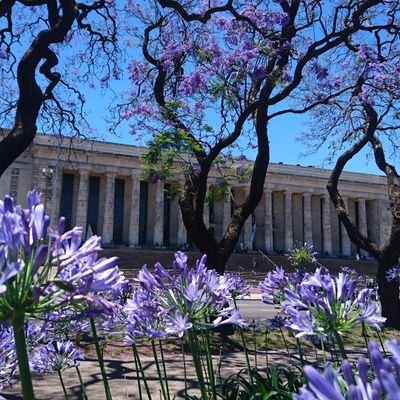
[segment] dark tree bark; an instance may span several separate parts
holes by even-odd
[[[40,32],[31,44],[19,63],[17,71],[17,79],[19,91],[19,97],[17,102],[14,126],[0,143],[0,177],[17,157],[23,153],[32,142],[37,132],[36,123],[40,109],[45,100],[52,97],[52,91],[60,79],[59,74],[52,72],[52,68],[59,62],[56,54],[49,48],[51,44],[61,43],[65,38],[77,16],[76,2],[71,0],[60,0],[61,15],[57,10],[57,1],[50,1],[36,2],[35,5],[47,4],[48,8],[50,28]],[[36,74],[41,62],[40,71],[50,82],[45,91],[40,88],[36,80]],[[2,10],[3,15],[11,14],[13,2],[9,2],[9,8]]]
[[[52,49],[53,45],[64,42],[75,24],[76,29],[86,32],[90,40],[90,46],[101,47],[107,63],[114,55],[110,49],[106,49],[107,44],[112,43],[112,49],[115,50],[115,31],[116,25],[106,0],[100,0],[89,3],[79,3],[74,0],[46,0],[24,1],[7,0],[0,2],[0,16],[5,22],[5,27],[1,30],[0,41],[11,55],[17,69],[13,70],[14,63],[9,68],[9,73],[15,75],[19,93],[15,106],[15,117],[13,125],[5,134],[0,143],[0,175],[24,152],[34,139],[37,132],[37,121],[46,101],[52,101],[54,106],[63,118],[68,115],[71,129],[79,132],[79,126],[75,122],[75,116],[72,111],[64,109],[61,100],[55,97],[53,90],[60,82],[76,94],[80,94],[78,90],[61,80],[61,75],[53,70],[59,63],[57,55]],[[14,54],[12,44],[20,40],[14,30],[18,31],[21,27],[15,28],[18,16],[13,7],[18,4],[25,7],[24,11],[28,16],[30,12],[33,20],[29,22],[30,27],[24,27],[29,30],[41,21],[45,23],[46,28],[38,32],[21,58]],[[86,22],[90,13],[95,14],[96,22],[102,20],[108,22],[107,33],[103,34]],[[41,16],[35,13],[34,7],[41,7],[41,10],[47,12],[47,16]],[[47,79],[47,83],[40,86],[37,79],[39,74]],[[95,63],[95,60],[90,60],[89,62]]]
[[[332,202],[352,242],[370,254],[378,261],[377,282],[379,286],[379,294],[382,310],[382,316],[387,317],[386,326],[400,329],[400,310],[399,287],[397,282],[388,282],[386,278],[387,271],[392,267],[397,265],[400,253],[400,179],[394,167],[386,162],[382,144],[376,134],[378,123],[378,115],[372,106],[364,106],[366,116],[367,126],[363,136],[348,150],[339,157],[331,174],[327,187]],[[392,217],[392,222],[390,234],[388,240],[380,246],[361,233],[348,214],[338,188],[340,177],[343,170],[348,161],[368,144],[372,146],[374,153],[376,165],[384,172],[387,178],[388,195]]]

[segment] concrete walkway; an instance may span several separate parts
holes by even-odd
[[[105,364],[112,394],[113,400],[134,399],[140,399],[136,370],[133,358],[119,359],[106,359]],[[185,391],[183,361],[181,353],[165,355],[166,367],[171,398],[185,399]],[[101,400],[105,399],[104,389],[98,364],[94,359],[87,359],[81,362],[80,368],[86,388],[89,400]],[[290,359],[284,350],[264,352],[257,353],[257,361],[254,353],[250,353],[250,362],[252,366],[258,365],[258,370],[263,371],[267,364],[275,366],[281,365],[287,367],[300,366],[300,362],[294,348],[293,353]],[[34,389],[37,400],[65,400],[57,374],[49,374],[42,376],[34,374]],[[224,379],[239,372],[246,367],[244,355],[241,351],[214,356],[214,368],[217,375]],[[153,358],[148,356],[141,356],[141,360],[146,376],[153,400],[162,399],[159,382],[157,377],[156,366]],[[68,394],[70,400],[78,400],[83,398],[75,369],[68,369],[63,375]],[[190,354],[185,353],[185,360],[188,366],[188,390],[191,395],[199,394],[198,386],[191,360]],[[19,384],[15,384],[14,389],[8,389],[2,393],[6,398],[11,400],[22,399]],[[313,350],[308,353],[308,362],[315,362],[317,356],[319,364],[323,362],[321,351],[317,354]],[[361,354],[354,350],[348,353],[351,359],[357,359]],[[142,383],[143,399],[148,399]]]
[[[114,400],[131,399],[139,399],[137,374],[133,360],[105,360],[106,367],[112,394]],[[94,360],[87,359],[80,364],[81,373],[86,386],[87,394],[89,399],[100,400],[105,399],[105,395],[98,363]],[[185,391],[183,361],[181,354],[166,356],[166,365],[168,377],[169,389],[172,398],[185,398]],[[34,389],[37,400],[65,400],[57,374],[40,375],[34,374]],[[243,354],[238,352],[226,354],[219,357],[214,357],[214,366],[217,371],[219,362],[221,378],[226,378],[246,367]],[[152,397],[157,400],[162,398],[159,381],[158,381],[154,359],[147,356],[141,358],[148,382]],[[75,368],[63,372],[63,376],[70,400],[82,399],[81,390]],[[191,356],[186,354],[186,361],[189,365],[188,386],[190,394],[199,394],[197,382],[191,362]],[[22,399],[20,392],[20,385],[16,384],[12,390],[8,389],[1,394],[7,399]],[[269,362],[287,364],[284,354],[280,352],[269,352]],[[265,353],[259,356],[258,364],[265,367]],[[143,398],[147,398],[142,384]],[[254,355],[251,362],[254,364]]]

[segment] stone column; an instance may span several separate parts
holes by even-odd
[[[293,231],[292,210],[292,193],[288,191],[287,190],[284,194],[285,200],[285,250],[287,251],[292,249],[293,247]]]
[[[264,247],[267,252],[273,252],[273,229],[272,206],[272,191],[267,189],[264,193],[265,216],[264,227]]]
[[[179,247],[183,247],[187,242],[187,231],[183,221],[182,213],[180,207],[178,206],[179,207],[177,217],[178,215],[178,230],[177,235],[178,245]]]
[[[358,220],[359,224],[358,229],[359,229],[361,234],[363,234],[366,238],[368,235],[367,226],[366,205],[366,200],[364,199],[359,199],[358,202]],[[365,256],[369,255],[368,254],[365,250],[360,249],[360,255]]]
[[[160,248],[163,244],[163,237],[164,215],[164,185],[163,181],[159,180],[155,183],[156,187],[155,200],[154,205],[155,209],[154,218],[155,216],[154,224],[153,241],[153,245]]]
[[[231,194],[229,190],[225,197],[223,204],[223,212],[222,231],[222,236],[224,236],[224,234],[231,220]]]
[[[115,187],[115,180],[116,174],[107,172],[106,177],[105,199],[105,203],[103,219],[102,242],[104,244],[108,244],[112,243],[113,239],[114,217],[114,209]]]
[[[324,253],[332,254],[332,241],[331,218],[331,207],[330,198],[328,194],[323,197],[324,201],[323,200],[322,220],[323,244],[323,249]]]
[[[177,201],[177,205],[178,209],[177,214],[177,241],[178,247],[183,248],[186,246],[187,242],[187,231],[185,226],[183,220],[181,209],[179,203],[179,201]],[[181,180],[179,182],[179,186],[180,190],[183,190],[185,183],[185,181]]]
[[[86,238],[87,222],[88,193],[89,179],[89,170],[81,169],[79,172],[79,180],[78,197],[76,215],[76,220],[75,225],[83,228],[83,237]]]
[[[210,224],[209,221],[209,212],[210,212],[209,208],[209,204],[206,202],[204,202],[203,215],[203,220],[206,227],[207,228],[208,228]]]
[[[303,240],[309,245],[313,245],[312,224],[311,198],[311,194],[310,193],[306,193],[304,194],[303,195],[303,205],[304,233]]]
[[[342,222],[341,224],[341,231],[342,255],[346,256],[350,256],[351,254],[351,243],[345,227],[344,226]],[[349,211],[348,202],[348,198],[342,197],[346,210],[347,214]]]
[[[252,233],[253,229],[252,218],[252,214],[250,214],[248,218],[246,220],[242,229],[243,229],[243,238],[244,248],[250,251],[252,251],[253,250],[252,245]],[[249,194],[249,187],[245,187],[244,190],[244,201],[246,200]]]
[[[63,177],[62,167],[58,164],[54,168],[53,186],[51,196],[51,208],[50,217],[52,226],[57,227],[60,210],[61,193],[62,183],[62,175]]]
[[[134,247],[138,246],[139,242],[139,222],[140,188],[140,177],[138,173],[134,171],[131,176],[131,185],[130,208],[129,233],[129,246]]]

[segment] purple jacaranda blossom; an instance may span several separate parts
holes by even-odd
[[[341,334],[352,331],[356,325],[363,323],[367,326],[371,326],[377,329],[384,323],[385,318],[379,316],[378,306],[372,302],[369,289],[364,289],[357,294],[356,282],[344,273],[339,273],[338,278],[333,278],[325,268],[321,267],[295,287],[285,289],[285,300],[282,304],[283,310],[290,319],[287,326],[294,331],[297,337],[305,335],[320,335]]]
[[[39,373],[61,372],[69,368],[79,365],[79,360],[83,360],[84,356],[81,351],[76,349],[71,341],[58,341],[49,343],[37,351],[33,357],[32,362],[33,368]]]

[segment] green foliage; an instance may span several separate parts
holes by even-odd
[[[264,374],[256,370],[252,370],[253,384],[249,379],[246,368],[233,375],[222,383],[221,393],[224,400],[278,400],[291,399],[293,394],[297,392],[300,387],[305,383],[305,379],[300,368],[296,369],[287,368],[280,366],[275,367],[268,367]]]
[[[193,153],[201,150],[200,146],[190,139],[190,138],[184,130],[177,129],[173,130],[166,130],[159,133],[155,136],[147,143],[148,151],[142,158],[144,162],[144,168],[143,177],[151,181],[160,179],[163,180],[173,175],[173,168],[179,157],[185,156],[189,157]]]
[[[297,243],[293,249],[289,252],[288,257],[291,264],[294,267],[301,270],[305,270],[307,267],[311,267],[317,261],[316,258],[317,252],[314,251],[313,246],[306,243],[302,244],[303,243]]]
[[[216,201],[225,199],[229,191],[229,185],[228,181],[224,179],[220,179],[216,185],[211,185],[207,193],[205,201],[209,203],[209,204],[213,204]]]

